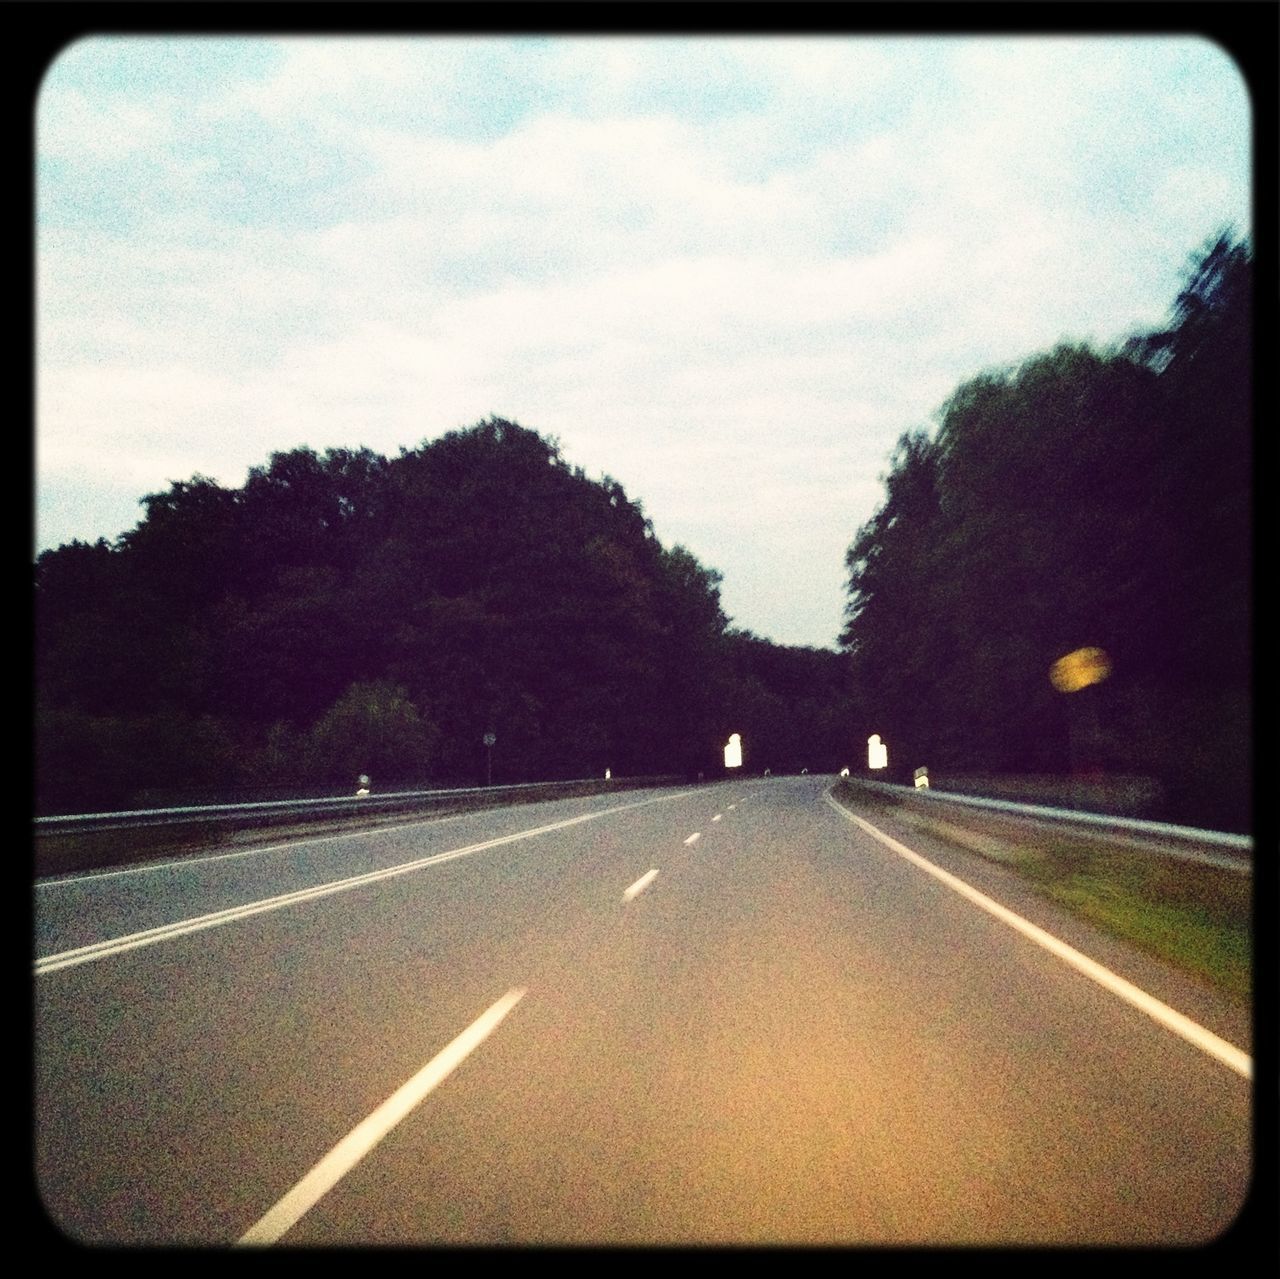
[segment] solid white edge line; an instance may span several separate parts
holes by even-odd
[[[236,1242],[240,1245],[266,1245],[276,1242],[464,1060],[494,1030],[527,992],[523,988],[511,989],[348,1134]]]
[[[632,900],[646,889],[660,873],[656,868],[650,870],[627,888],[624,892],[623,897],[624,903]]]
[[[181,869],[193,866],[273,853],[294,851],[306,846],[387,833],[403,833],[413,827],[451,823],[489,810],[476,811],[423,820],[412,820],[394,825],[383,825],[355,831],[348,831],[319,836],[309,836],[274,844],[259,845],[240,850],[136,864],[111,870],[101,870],[40,880],[33,885],[37,889],[55,888],[168,869]]]
[[[1215,1058],[1246,1079],[1253,1078],[1253,1063],[1249,1055],[1108,969],[926,859],[856,815],[849,812],[828,794],[827,802],[838,812],[889,848],[1070,965],[1078,971],[1207,1054]]]
[[[222,910],[37,958],[33,968],[37,976],[242,919],[411,872],[449,860],[568,827],[615,813],[690,795],[691,791],[652,798],[585,814],[546,825],[517,832],[413,861]]]
[[[690,846],[700,838],[700,832],[695,832],[683,841],[686,846]]]

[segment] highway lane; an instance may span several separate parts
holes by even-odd
[[[36,1140],[40,1193],[54,1223],[84,1241],[220,1243],[241,1239],[359,1125],[507,992],[524,992],[486,1039],[279,1236],[279,1243],[1132,1243],[1204,1241],[1230,1223],[1249,1185],[1250,1083],[922,871],[830,807],[822,778],[708,786],[318,898],[37,976]],[[1055,912],[995,867],[927,842],[870,812],[873,823],[1102,960],[1247,1049],[1247,1011]],[[341,867],[374,868],[581,815],[568,800],[403,834],[403,846],[343,853]],[[253,859],[242,859],[245,893],[263,888]],[[238,898],[225,883],[195,908]]]
[[[261,843],[252,849],[156,862],[47,879],[36,884],[36,954],[46,962],[78,948],[311,889],[515,835],[536,827],[583,820],[657,802],[685,793],[677,788],[640,792],[629,791],[414,820],[360,832],[349,831]]]

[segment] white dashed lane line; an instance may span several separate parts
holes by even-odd
[[[690,846],[696,842],[700,837],[700,832],[695,832],[683,841],[686,846]]]
[[[478,843],[442,852],[408,862],[356,875],[166,924],[131,934],[107,939],[69,950],[37,958],[34,967],[37,976],[218,926],[234,923],[260,913],[288,907],[420,870],[451,860],[651,804],[682,798],[692,792],[679,792],[589,812],[566,819],[500,836]]]
[[[646,889],[660,873],[656,868],[650,870],[626,889],[623,895],[624,903],[632,900]]]

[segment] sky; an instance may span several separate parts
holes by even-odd
[[[427,37],[89,37],[65,48],[46,72],[36,104],[35,549],[120,536],[143,518],[142,497],[199,474],[236,488],[276,451],[366,446],[388,457],[495,415],[556,438],[568,463],[621,482],[667,547],[680,544],[722,575],[721,601],[733,625],[782,644],[834,647],[844,621],[847,546],[883,500],[890,455],[904,431],[936,427],[937,411],[960,382],[1073,340],[1106,344],[1163,322],[1194,252],[1224,226],[1251,233],[1249,91],[1228,54],[1193,36],[983,37]]]

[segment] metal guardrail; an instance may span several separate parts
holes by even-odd
[[[977,797],[930,787],[915,787],[858,780],[855,785],[903,799],[909,798],[932,804],[962,805],[994,815],[1013,817],[1042,826],[1077,827],[1084,831],[1105,831],[1110,842],[1172,857],[1251,874],[1254,842],[1251,836],[1129,818]]]
[[[411,809],[456,800],[491,796],[498,798],[520,792],[548,792],[589,785],[605,790],[672,784],[682,780],[673,776],[601,779],[597,777],[551,782],[539,782],[480,787],[393,792],[360,796],[320,797],[296,800],[267,801],[38,817],[34,819],[36,835],[67,834],[198,823],[241,821],[259,819],[340,817]]]

